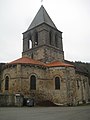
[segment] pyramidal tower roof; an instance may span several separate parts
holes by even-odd
[[[43,23],[45,23],[51,26],[52,27],[56,28],[55,24],[53,22],[47,12],[43,6],[44,5],[42,5],[36,15],[28,29],[29,30]]]

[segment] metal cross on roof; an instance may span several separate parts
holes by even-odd
[[[40,1],[43,2],[43,0]]]
[[[41,5],[43,2],[43,0],[41,0]]]

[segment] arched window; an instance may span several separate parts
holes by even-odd
[[[36,78],[33,74],[30,78],[30,90],[36,90]]]
[[[38,44],[38,32],[35,32],[35,46],[39,45]]]
[[[50,46],[52,43],[52,32],[50,30],[49,36],[50,42]]]
[[[55,46],[58,47],[58,37],[56,33],[55,38]]]
[[[31,49],[32,47],[32,42],[31,38],[28,42],[28,49]]]
[[[79,84],[79,80],[77,80],[77,86],[79,90],[80,85]]]
[[[55,89],[58,90],[60,89],[60,78],[59,77],[55,77]]]
[[[10,77],[6,76],[5,81],[5,90],[9,90],[9,78]]]
[[[32,47],[32,36],[30,34],[29,36],[28,39],[29,37],[28,44],[28,49],[31,49]]]

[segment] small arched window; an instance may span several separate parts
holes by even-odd
[[[7,75],[5,78],[5,90],[9,90],[9,77]]]
[[[31,38],[28,42],[28,49],[31,49],[32,47],[32,42]]]
[[[33,74],[30,78],[30,90],[36,90],[36,78]]]
[[[79,84],[79,80],[77,80],[77,86],[79,90],[80,85]]]
[[[60,89],[60,78],[59,77],[55,77],[55,89],[58,90]]]
[[[38,44],[38,32],[35,32],[35,46],[39,45]]]
[[[27,38],[29,38],[28,43],[28,49],[31,49],[32,47],[32,36],[31,35]]]
[[[58,37],[56,33],[55,38],[55,47],[58,47]]]
[[[52,32],[50,30],[49,36],[50,42],[50,46],[52,43]]]

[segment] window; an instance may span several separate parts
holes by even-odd
[[[5,81],[5,90],[9,90],[9,78],[10,77],[6,76]]]
[[[50,30],[49,36],[50,42],[50,46],[52,43],[52,32]]]
[[[60,78],[59,77],[55,77],[55,89],[58,90],[60,89]]]
[[[58,47],[58,37],[56,33],[55,38],[55,46]]]
[[[39,45],[38,44],[38,33],[36,31],[35,36],[35,46]]]
[[[83,85],[85,89],[85,80],[83,80]]]
[[[31,33],[28,37],[28,49],[31,49],[32,47],[32,38]]]
[[[79,80],[77,80],[77,84],[78,90],[80,86],[79,85]]]
[[[32,47],[32,40],[29,40],[28,43],[28,49],[31,49]]]
[[[30,78],[30,89],[32,90],[36,90],[36,78],[33,74]]]

